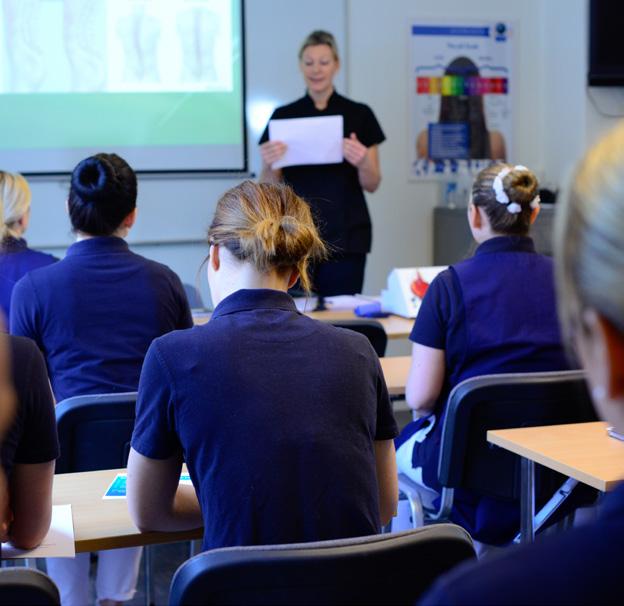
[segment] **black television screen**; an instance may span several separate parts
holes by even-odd
[[[593,86],[624,86],[624,48],[622,44],[622,37],[624,33],[624,3],[620,0],[591,0],[589,10],[589,62],[588,85]]]

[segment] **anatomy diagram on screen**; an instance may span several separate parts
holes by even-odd
[[[232,57],[233,49],[231,0],[2,0],[0,7],[0,93],[129,92],[229,91],[233,88]]]

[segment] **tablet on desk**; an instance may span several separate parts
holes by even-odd
[[[617,439],[621,441],[624,441],[624,434],[617,432],[613,426],[609,426],[608,428],[607,426],[607,432],[610,437]]]

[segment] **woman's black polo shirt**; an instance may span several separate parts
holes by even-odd
[[[366,253],[370,251],[372,238],[371,223],[363,192],[359,182],[357,169],[345,160],[338,164],[288,166],[282,169],[284,181],[293,187],[296,193],[309,203],[317,225],[323,238],[339,251],[351,253]],[[348,138],[353,132],[367,148],[385,141],[385,136],[373,112],[367,105],[355,102],[334,92],[329,99],[326,109],[320,110],[316,108],[311,97],[307,95],[290,104],[277,108],[271,116],[271,120],[282,119],[342,115],[344,120],[344,137]],[[260,145],[269,139],[267,126],[260,139]]]

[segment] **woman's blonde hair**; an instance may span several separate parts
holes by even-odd
[[[497,233],[512,235],[527,235],[530,231],[532,208],[531,204],[538,194],[538,180],[532,171],[523,167],[502,163],[496,163],[480,171],[473,184],[472,193],[472,201],[474,205],[483,208],[489,219],[492,230]],[[496,177],[503,174],[502,188],[507,200],[507,204],[501,203],[497,198],[497,193],[494,186]],[[514,202],[520,207],[520,211],[515,213],[510,212],[510,206]]]
[[[337,44],[333,35],[327,31],[319,30],[315,30],[306,37],[300,48],[298,55],[299,60],[302,59],[305,49],[311,46],[327,45],[331,49],[333,57],[336,62],[339,62],[339,57]]]
[[[14,231],[15,224],[29,211],[31,200],[31,192],[28,184],[25,178],[19,174],[0,171],[0,239],[4,240],[5,238],[18,236]]]
[[[321,260],[326,256],[326,249],[314,224],[309,206],[287,185],[262,183],[258,184],[248,180],[226,192],[218,202],[213,220],[208,232],[209,243],[226,247],[238,260],[249,262],[262,274],[275,270],[283,272],[296,268],[299,273],[302,288],[309,293],[311,285],[307,269],[310,261]]]
[[[590,307],[609,320],[624,334],[624,121],[617,126],[589,150],[577,168],[571,186],[570,193],[558,208],[555,226],[555,250],[559,313],[564,335],[569,341],[580,322],[582,310]]]

